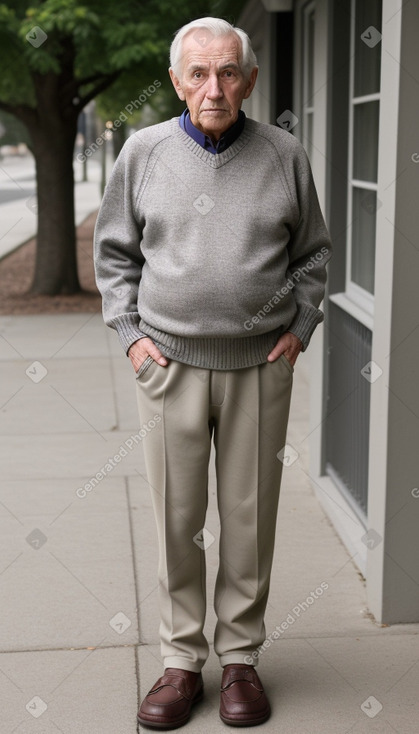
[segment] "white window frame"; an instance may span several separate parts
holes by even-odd
[[[378,191],[378,182],[371,182],[355,179],[353,175],[353,147],[354,125],[354,112],[355,106],[369,102],[376,101],[380,102],[381,90],[377,93],[355,97],[354,92],[355,64],[355,28],[356,0],[351,0],[350,76],[349,85],[349,114],[348,177],[347,218],[346,274],[345,293],[346,297],[361,309],[367,317],[364,321],[369,325],[374,315],[374,295],[351,280],[352,268],[352,209],[353,189],[357,188],[367,191]],[[377,147],[379,144],[379,130],[377,136]]]

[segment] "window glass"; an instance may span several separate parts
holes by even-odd
[[[354,59],[354,96],[357,97],[376,93],[380,90],[381,44],[380,40],[381,28],[382,4],[381,0],[356,0],[355,7],[356,14],[355,18]]]
[[[373,191],[354,187],[352,194],[352,239],[351,262],[351,277],[352,281],[373,295],[374,287],[375,245],[377,194]]]
[[[377,182],[378,154],[378,138],[379,116],[379,100],[354,105],[354,126],[353,149],[353,178],[370,182]]]

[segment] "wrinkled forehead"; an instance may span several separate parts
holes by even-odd
[[[200,65],[217,64],[225,64],[231,62],[240,66],[242,57],[241,41],[235,33],[221,36],[216,36],[210,31],[206,29],[194,29],[185,35],[182,46],[182,57],[181,61],[183,69],[193,66]]]

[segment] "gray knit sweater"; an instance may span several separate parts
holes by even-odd
[[[166,122],[143,129],[128,139],[115,165],[104,195],[95,230],[95,263],[97,283],[102,295],[105,323],[117,330],[124,350],[144,335],[150,336],[166,357],[207,369],[236,369],[263,363],[281,334],[288,329],[300,338],[305,349],[316,326],[324,317],[318,307],[324,295],[327,262],[330,257],[330,242],[320,209],[307,157],[301,145],[292,135],[279,128],[247,119],[243,133],[226,151],[215,155],[205,150],[181,129],[177,117]]]

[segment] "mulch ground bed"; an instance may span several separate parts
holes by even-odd
[[[101,298],[95,284],[93,260],[93,234],[97,211],[88,217],[77,229],[77,247],[78,269],[82,292],[72,295],[46,296],[30,294],[29,290],[32,282],[35,264],[36,244],[35,238],[31,240],[0,261],[0,315],[20,315],[50,313],[62,313],[101,312]]]

